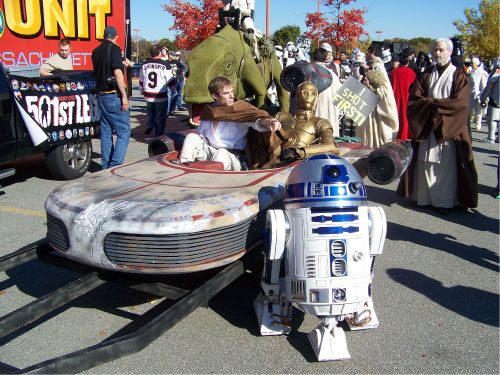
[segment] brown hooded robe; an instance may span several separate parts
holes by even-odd
[[[412,161],[405,174],[401,177],[397,192],[400,196],[409,197],[412,189],[419,144],[433,131],[438,143],[442,143],[448,140],[454,140],[456,144],[458,197],[458,201],[461,205],[472,208],[477,207],[478,199],[478,177],[474,162],[471,138],[468,128],[469,88],[467,74],[457,68],[453,76],[453,81],[449,98],[437,99],[427,97],[430,77],[435,66],[431,66],[418,76],[411,88],[408,103],[407,118],[413,135],[412,144],[414,149]]]

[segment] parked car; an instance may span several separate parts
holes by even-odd
[[[0,63],[0,165],[39,153],[45,153],[45,159],[48,170],[55,178],[66,180],[77,178],[86,173],[90,164],[92,151],[91,139],[98,134],[100,116],[94,91],[94,79],[89,71],[77,71],[45,77],[29,77],[16,74],[7,73]]]
[[[141,63],[134,63],[133,67],[131,69],[131,74],[132,78],[139,78],[140,74],[140,71],[143,64]]]

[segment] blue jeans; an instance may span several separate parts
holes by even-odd
[[[182,102],[182,95],[184,84],[184,78],[180,79],[178,79],[177,84],[177,90],[176,101],[173,102],[176,103],[177,109],[181,110],[183,109]]]
[[[129,110],[125,111],[121,111],[121,99],[115,94],[104,94],[98,93],[98,102],[101,118],[100,117],[101,130],[100,128],[102,169],[105,169],[122,164],[126,153],[130,138],[131,131],[130,124],[130,115]],[[117,134],[116,143],[113,145],[113,131]]]
[[[155,137],[162,135],[165,127],[165,123],[167,115],[168,107],[168,98],[167,101],[159,102],[146,102],[147,106],[146,111],[147,109],[147,128],[150,129],[154,128],[155,132]]]
[[[168,115],[172,114],[174,112],[177,98],[177,90],[176,85],[173,85],[169,87],[169,96]]]

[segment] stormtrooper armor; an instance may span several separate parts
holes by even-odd
[[[254,10],[255,4],[254,6],[255,0],[221,0],[224,6],[224,10],[228,10],[232,7],[240,10],[242,18],[242,23],[241,21],[242,27],[246,30],[250,30],[254,31],[254,23],[253,18]]]
[[[330,154],[312,155],[294,168],[286,182],[285,189],[284,210],[269,210],[267,216],[266,262],[261,281],[262,290],[253,303],[262,335],[277,335],[290,333],[291,328],[292,304],[306,313],[318,316],[323,321],[308,336],[319,361],[350,359],[343,328],[337,326],[337,322],[345,320],[351,330],[375,328],[379,323],[373,307],[371,292],[374,258],[382,253],[386,232],[386,218],[382,207],[368,207],[366,190],[361,178],[355,168],[343,158]],[[281,263],[285,263],[284,277],[280,277]]]

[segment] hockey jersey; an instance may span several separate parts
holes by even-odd
[[[174,75],[172,71],[171,66],[168,61],[165,61],[161,59],[149,59],[142,65],[139,80],[140,91],[144,96],[145,100],[148,102],[163,102],[168,100],[169,84],[174,81]]]

